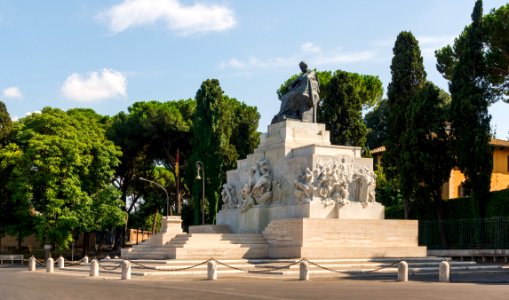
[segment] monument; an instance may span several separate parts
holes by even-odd
[[[181,258],[185,259],[208,258],[295,258],[299,257],[318,258],[426,257],[426,247],[418,246],[418,223],[413,220],[384,220],[384,207],[375,200],[376,177],[373,171],[372,158],[362,158],[360,147],[330,145],[330,132],[326,130],[325,124],[316,123],[316,109],[319,97],[319,83],[315,72],[309,70],[306,63],[300,62],[302,73],[289,87],[289,91],[281,97],[281,107],[258,146],[246,159],[239,160],[236,169],[227,172],[227,180],[222,189],[222,209],[217,213],[217,225],[191,226],[189,235],[178,233],[175,229],[180,224],[178,220],[166,220],[162,232],[151,239],[122,252],[123,258]]]

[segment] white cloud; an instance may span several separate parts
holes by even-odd
[[[368,51],[370,50],[347,53],[338,48],[330,51],[324,51],[318,46],[310,42],[307,42],[300,46],[300,52],[283,57],[270,58],[266,59],[260,59],[255,57],[251,57],[245,60],[240,60],[235,57],[219,63],[219,69],[226,69],[228,68],[241,70],[256,69],[263,69],[286,66],[295,66],[296,62],[304,60],[311,66],[335,65],[369,61],[373,60],[377,54],[373,51]]]
[[[420,46],[440,46],[442,47],[448,44],[450,44],[454,42],[455,36],[419,36],[415,38],[418,40]]]
[[[21,91],[18,87],[12,86],[14,87],[9,87],[4,89],[3,92],[3,96],[7,98],[12,98],[21,99],[23,96]]]
[[[99,72],[91,72],[85,75],[74,73],[67,78],[61,87],[62,94],[69,99],[81,102],[94,102],[110,98],[119,97],[125,97],[127,89],[127,79],[123,73],[110,69],[104,69]]]
[[[306,42],[301,46],[301,50],[304,52],[306,52],[317,53],[321,51],[320,47],[317,46],[310,42]]]
[[[115,33],[121,32],[130,28],[153,24],[160,22],[164,23],[167,27],[181,35],[187,35],[219,31],[223,31],[233,27],[236,23],[234,13],[229,7],[218,5],[209,5],[197,3],[193,5],[184,5],[178,0],[124,0],[123,2],[114,6],[99,14],[99,19],[106,21],[111,31]]]

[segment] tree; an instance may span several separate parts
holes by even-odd
[[[223,92],[217,79],[208,79],[203,82],[196,95],[196,110],[193,121],[193,138],[192,153],[190,161],[193,165],[200,161],[204,164],[205,172],[205,194],[208,201],[208,222],[214,222],[218,207],[219,192],[221,185],[221,181],[223,166],[223,154],[221,151],[221,145],[225,139],[221,127],[221,110],[223,99]],[[194,224],[200,224],[201,204],[201,193],[202,183],[195,180],[196,172],[186,172],[188,185],[193,187],[192,191],[194,200]]]
[[[0,102],[0,146],[4,146],[8,141],[11,136],[12,126],[12,121],[10,116],[5,105],[1,100]]]
[[[385,145],[388,133],[388,124],[388,120],[387,120],[389,112],[388,107],[388,99],[382,99],[375,107],[373,110],[369,112],[365,115],[364,120],[367,128],[366,143],[366,147],[370,149],[374,149],[381,146]]]
[[[425,86],[419,91],[409,105],[406,129],[402,142],[403,155],[401,157],[400,183],[403,189],[411,191],[414,198],[422,201],[426,205],[431,202],[435,204],[438,219],[442,220],[442,199],[441,194],[443,184],[449,179],[450,171],[454,165],[449,143],[449,138],[447,130],[447,112],[450,98],[431,82],[427,82]]]
[[[388,106],[389,110],[388,123],[388,136],[386,146],[387,150],[384,156],[384,169],[389,179],[398,177],[399,171],[402,167],[402,157],[401,140],[406,130],[407,120],[407,112],[410,104],[420,89],[424,86],[426,79],[426,73],[424,69],[423,62],[419,46],[417,41],[411,32],[403,31],[397,37],[393,51],[394,54],[391,65],[391,70],[392,78],[388,88]],[[404,199],[405,218],[409,218],[411,190],[406,190],[402,187],[401,191]],[[405,155],[411,156],[412,152]]]
[[[10,170],[0,169],[0,249],[1,247],[1,239],[6,233],[8,224],[13,222],[9,220],[13,217],[11,213],[12,209],[9,202],[9,195],[8,191],[6,187]],[[12,127],[12,121],[10,116],[4,103],[0,100],[0,149],[4,147],[8,142],[11,137]]]
[[[472,196],[478,205],[481,218],[486,216],[486,206],[485,201],[490,190],[490,183],[492,167],[492,150],[490,144],[490,123],[491,117],[488,112],[488,106],[493,100],[493,95],[490,91],[484,49],[485,34],[483,30],[482,1],[478,0],[475,4],[472,15],[472,22],[455,41],[453,48],[449,46],[437,52],[438,70],[447,75],[447,70],[451,71],[449,87],[452,99],[450,112],[451,130],[454,153],[458,167],[466,176],[466,187],[472,191]],[[448,66],[447,62],[455,62]]]
[[[482,52],[485,57],[484,64],[485,62],[484,70],[486,73],[485,80],[489,83],[488,87],[493,101],[501,99],[507,102],[509,94],[509,3],[497,9],[494,9],[480,20],[479,31],[483,35],[478,37],[484,39],[480,41],[484,45]],[[436,51],[437,63],[437,68],[447,80],[452,80],[453,72],[455,67],[459,61],[460,49],[466,38],[466,33],[472,29],[473,24],[466,26],[462,34],[455,40],[454,47],[448,46]]]
[[[0,150],[0,159],[2,170],[11,169],[7,185],[15,209],[14,213],[18,220],[26,220],[25,226],[33,225],[32,231],[37,232],[39,239],[65,249],[72,240],[72,232],[77,231],[89,231],[100,227],[124,222],[123,216],[113,197],[107,197],[103,194],[110,189],[110,184],[120,153],[113,143],[105,138],[105,118],[100,117],[91,110],[77,109],[64,112],[58,109],[44,108],[41,114],[33,114],[19,121],[12,140],[6,147]],[[98,203],[106,204],[110,209],[107,220],[91,213],[97,210],[92,207]],[[104,223],[95,223],[102,219]]]
[[[482,26],[486,36],[486,53],[488,73],[488,79],[491,84],[492,91],[497,95],[501,96],[505,96],[504,101],[509,102],[509,28],[509,3],[499,8],[492,10],[488,15],[484,16]]]
[[[326,124],[326,128],[331,131],[331,142],[335,144],[365,147],[367,129],[362,117],[362,107],[376,102],[381,96],[383,91],[381,82],[378,77],[367,75],[363,75],[337,70],[332,76],[327,86],[324,87],[326,97],[322,97],[322,100],[319,106],[318,121]]]

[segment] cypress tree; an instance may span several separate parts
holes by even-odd
[[[388,123],[388,136],[386,145],[387,151],[384,157],[384,170],[389,178],[397,178],[403,163],[404,149],[401,149],[402,142],[401,140],[405,133],[410,102],[424,85],[426,81],[426,73],[424,69],[422,56],[417,41],[411,32],[403,31],[397,37],[393,51],[394,54],[391,65],[391,70],[392,78],[388,88],[388,106],[389,110]],[[411,190],[404,189],[402,190],[405,212],[405,218],[409,218]]]
[[[223,157],[221,150],[222,131],[220,122],[221,120],[221,109],[223,98],[223,92],[217,79],[208,79],[203,82],[196,95],[196,110],[193,122],[193,142],[192,153],[190,161],[193,167],[198,160],[203,163],[205,170],[205,195],[208,202],[208,216],[207,221],[213,223],[218,209],[219,189],[220,191],[222,176]],[[200,224],[201,220],[200,216],[201,212],[202,180],[195,180],[196,172],[188,172],[194,176],[188,177],[188,184],[190,180],[193,187],[194,209],[194,224]],[[200,171],[200,176],[204,176]]]

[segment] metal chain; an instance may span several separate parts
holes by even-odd
[[[209,259],[219,264],[226,267],[232,269],[249,273],[262,274],[270,274],[273,272],[278,271],[282,269],[286,269],[303,261],[304,259],[294,262],[284,266],[278,266],[280,267],[274,266],[262,266],[262,268],[270,268],[270,270],[252,270],[235,267],[219,261],[213,258]]]
[[[210,261],[215,259],[212,258],[207,260],[206,260],[197,264],[187,267],[170,269],[164,268],[157,268],[152,266],[148,266],[135,262],[130,262],[134,265],[140,266],[141,268],[154,270],[159,271],[167,271],[171,272],[176,271],[182,271],[191,269],[202,265],[209,262]]]
[[[330,271],[336,273],[353,273],[346,270],[336,270],[326,267],[322,266],[317,263],[311,261],[305,258],[304,258],[301,260],[308,262],[308,263],[324,270]],[[396,262],[392,264],[387,266],[383,266],[376,269],[365,272],[366,273],[374,273],[380,271],[380,270],[392,267],[400,263],[398,262]]]
[[[107,267],[103,265],[100,263],[99,262],[99,267],[103,269],[108,271],[112,271],[118,269],[122,264],[123,263],[119,263],[117,266],[113,267]]]

